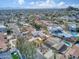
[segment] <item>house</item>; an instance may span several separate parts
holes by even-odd
[[[72,58],[77,59],[78,59],[79,55],[79,46],[75,45],[73,47],[68,50],[69,51],[65,53],[67,54],[64,54]]]
[[[48,27],[48,29],[49,33],[56,37],[65,38],[69,38],[74,36],[69,33],[65,31],[64,31],[62,27],[57,25],[52,26]]]
[[[51,49],[45,46],[46,45],[42,45],[36,49],[37,51],[37,58],[35,59],[53,59],[54,58],[54,54]]]
[[[27,24],[26,24],[19,30],[22,32],[28,32],[26,31],[31,32],[35,30],[31,25]]]
[[[62,34],[64,36],[61,36],[65,38],[69,38],[73,37],[73,35],[69,33],[64,31]]]
[[[65,53],[66,49],[67,51],[68,46],[66,46],[64,42],[60,39],[56,37],[45,41],[45,43],[44,44],[51,49],[54,49],[62,53]]]
[[[14,24],[10,23],[9,26],[9,28],[11,28],[13,32],[13,34],[17,35],[17,36],[21,34],[20,31],[20,29],[17,24],[13,23]]]
[[[40,36],[44,36],[44,33],[41,31],[36,31],[36,30],[32,32],[32,35],[35,37]]]
[[[70,23],[69,25],[68,23],[68,28],[70,32],[76,32],[76,26],[77,28],[76,24],[72,23]]]
[[[56,36],[61,37],[63,32],[63,30],[60,26],[56,25],[48,27],[48,29],[49,33],[53,35],[54,36]]]
[[[0,33],[0,51],[6,51],[8,47],[7,46],[7,42],[6,44],[7,41],[4,36],[3,33]]]
[[[43,45],[39,46],[36,50],[37,50],[37,58],[35,59],[56,59],[54,58],[59,59],[60,59],[62,55],[58,53],[55,52],[55,50],[51,49],[45,45]]]
[[[7,28],[6,30],[6,26],[2,25],[0,25],[0,32],[6,32]]]

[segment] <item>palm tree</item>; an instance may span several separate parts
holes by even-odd
[[[57,54],[54,50],[54,59],[56,59],[56,54]]]
[[[26,40],[23,38],[19,38],[17,41],[16,45],[17,47],[20,51],[23,56],[24,54],[27,59],[34,59],[36,57],[34,57],[36,52],[34,43],[32,41],[31,43]]]

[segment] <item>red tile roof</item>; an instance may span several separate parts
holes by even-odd
[[[78,57],[79,55],[79,47],[75,45],[71,48],[70,49],[70,50],[65,54],[74,56]]]
[[[7,49],[6,40],[5,41],[3,33],[0,33],[0,49]]]
[[[77,46],[73,46],[72,51],[71,49],[70,55],[77,56],[79,56],[79,47]]]

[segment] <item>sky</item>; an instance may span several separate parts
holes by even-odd
[[[65,8],[69,6],[78,7],[79,7],[79,0],[0,0],[0,8],[24,8],[35,9],[48,8]]]

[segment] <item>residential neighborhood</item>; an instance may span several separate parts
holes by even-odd
[[[20,4],[20,8],[19,7],[15,8],[9,8],[11,7],[1,9],[1,5],[0,8],[0,59],[79,59],[79,7],[70,4],[66,5],[65,6],[63,2],[59,4],[58,4],[53,0],[53,2],[49,0],[46,0],[45,2],[43,5],[43,1],[40,0],[40,3],[36,2],[35,4],[38,6],[35,8],[34,9],[34,5],[30,8],[24,8],[23,4],[20,3],[25,2],[24,0],[19,0],[18,0]],[[49,7],[52,6],[55,5],[53,8],[47,8],[49,5]],[[46,5],[46,7],[45,9],[44,4]],[[34,2],[30,3],[33,4],[34,4]],[[0,2],[1,4],[2,0]],[[3,4],[2,8],[4,6]],[[6,3],[8,0],[5,2]],[[70,2],[72,3],[71,0]],[[78,2],[73,2],[76,3]],[[39,6],[37,5],[40,4]],[[64,2],[66,2],[65,0]],[[43,6],[41,6],[42,4]],[[51,5],[52,4],[54,5]]]

